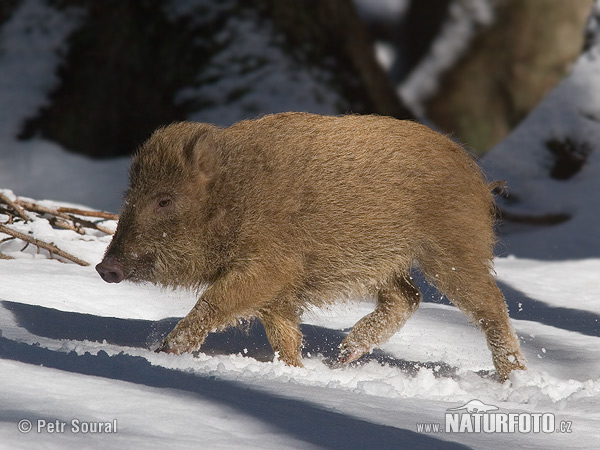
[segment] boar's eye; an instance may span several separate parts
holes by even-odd
[[[169,197],[162,197],[158,199],[157,204],[157,209],[161,209],[169,207],[172,203],[172,199]]]

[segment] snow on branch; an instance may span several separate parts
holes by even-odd
[[[17,239],[26,243],[21,252],[31,244],[39,249],[43,249],[49,252],[51,258],[57,256],[83,266],[90,264],[60,248],[52,242],[46,242],[33,236],[32,230],[17,230],[13,225],[32,224],[39,221],[44,221],[55,229],[70,230],[80,235],[85,235],[88,230],[95,230],[105,234],[113,234],[115,231],[101,223],[106,220],[118,220],[118,215],[102,211],[86,210],[68,207],[56,207],[29,200],[21,199],[15,196],[9,191],[0,191],[0,233],[8,236],[0,240],[0,244]],[[14,259],[12,256],[0,253],[0,259]],[[94,218],[99,220],[93,221]]]
[[[0,232],[32,244],[39,248],[49,251],[50,255],[57,255],[83,266],[88,266],[88,263],[62,250],[52,243],[47,243],[34,238],[31,236],[12,229],[3,224],[0,224]]]

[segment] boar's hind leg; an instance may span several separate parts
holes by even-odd
[[[301,358],[302,335],[299,326],[299,314],[290,303],[283,301],[277,301],[258,311],[258,316],[264,327],[268,339],[274,351],[280,360],[284,361],[288,365],[302,367]]]
[[[460,267],[451,265],[451,271],[437,263],[437,269],[426,271],[429,277],[444,294],[470,318],[474,321],[485,334],[488,346],[491,351],[494,365],[501,381],[505,381],[512,370],[525,370],[525,359],[521,352],[518,339],[511,325],[505,300],[485,262],[478,263],[474,261],[472,265],[467,262]]]
[[[354,361],[365,353],[370,351],[376,346],[384,342],[400,329],[417,308],[421,300],[421,293],[406,274],[392,279],[378,289],[377,298],[377,305],[374,311],[360,320],[352,329],[340,346],[339,362],[344,363]]]

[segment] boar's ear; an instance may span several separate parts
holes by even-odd
[[[210,178],[215,170],[216,161],[215,134],[219,129],[215,126],[207,124],[194,124],[196,126],[189,136],[183,147],[183,155],[188,166],[194,171],[205,177]]]

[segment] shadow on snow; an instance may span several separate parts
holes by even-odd
[[[156,347],[181,318],[169,318],[158,321],[112,318],[79,313],[67,312],[39,306],[6,301],[2,301],[2,306],[13,313],[18,326],[37,336],[58,340],[104,342],[119,346],[150,349]],[[272,361],[273,353],[261,323],[257,320],[253,320],[240,326],[209,334],[202,348],[202,352],[209,355],[226,354],[242,354],[260,361]],[[335,367],[339,346],[349,330],[336,330],[313,325],[301,324],[301,330],[304,337],[303,356],[323,355],[327,364]],[[436,377],[454,377],[458,369],[443,362],[428,362],[408,361],[396,358],[376,348],[371,354],[366,354],[352,365],[358,365],[372,361],[398,368],[413,377],[421,368],[429,368],[433,370]]]
[[[122,353],[111,356],[100,350],[97,355],[59,352],[35,345],[15,342],[0,336],[0,358],[48,367],[75,373],[131,382],[152,387],[176,389],[193,393],[199,397],[226,405],[252,417],[263,421],[300,440],[328,449],[359,449],[376,447],[382,449],[414,448],[449,449],[467,449],[464,445],[441,440],[406,429],[372,423],[321,407],[308,401],[286,398],[251,389],[239,383],[152,365],[147,359]],[[5,309],[12,311],[18,324],[33,334],[54,339],[104,341],[125,346],[146,347],[149,342],[158,340],[174,326],[178,319],[166,319],[158,322],[109,318],[59,311],[42,307],[9,302],[1,302]],[[246,332],[236,329],[213,334],[205,347],[210,353],[232,353],[248,348],[248,354],[261,359],[271,359],[272,353],[260,324],[253,321]],[[305,351],[322,353],[327,356],[336,349],[344,334],[323,328],[307,326],[303,330],[309,343],[314,342]],[[391,357],[373,352],[372,358],[392,361]],[[409,363],[404,362],[407,370],[419,370]],[[3,418],[16,421],[16,414]]]
[[[376,424],[322,408],[310,402],[279,397],[275,395],[250,389],[241,384],[152,365],[146,358],[124,354],[110,356],[102,350],[97,355],[69,353],[54,351],[35,345],[19,343],[0,337],[0,357],[77,373],[127,381],[154,387],[171,388],[194,393],[201,397],[227,405],[253,417],[258,418],[301,440],[329,449],[369,448],[376,442],[378,448],[409,448],[417,445],[421,448],[467,448],[458,444],[441,440],[405,429]],[[104,342],[125,347],[152,348],[173,328],[179,319],[173,318],[156,321],[112,318],[68,312],[32,305],[2,301],[1,306],[12,313],[18,325],[34,335],[57,340],[89,341]],[[600,316],[594,313],[570,308],[551,306],[531,298],[500,282],[513,318],[534,321],[562,329],[600,337]],[[273,355],[260,322],[253,320],[244,326],[209,335],[202,351],[208,354],[234,354],[241,353],[261,361],[271,360]],[[302,329],[305,340],[304,354],[322,354],[331,365],[335,365],[338,347],[345,335],[344,331],[303,324]],[[401,360],[376,349],[372,354],[363,356],[357,363],[375,361],[395,367],[413,376],[422,367],[432,368],[437,377],[453,377],[458,370],[445,363],[425,363]],[[479,373],[487,378],[489,373]]]

